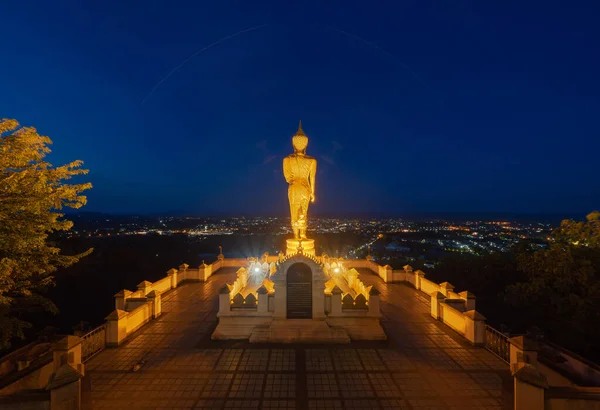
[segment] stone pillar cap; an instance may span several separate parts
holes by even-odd
[[[169,275],[172,275],[178,272],[178,270],[174,268],[171,268],[171,269],[167,271],[168,276]]]
[[[435,298],[438,299],[444,299],[447,297],[444,294],[438,291],[435,291],[430,293],[430,296]]]
[[[546,376],[539,371],[536,367],[532,365],[527,363],[519,362],[511,365],[511,372],[513,376],[518,380],[540,388],[547,389],[549,387]]]
[[[525,336],[516,336],[508,339],[510,344],[523,351],[539,351],[539,346],[537,342]]]
[[[404,270],[406,271],[414,269],[411,267],[413,266],[406,264],[408,265],[403,266]]]
[[[425,276],[425,272],[421,271],[423,270],[418,270],[414,272],[416,273],[414,274]]]
[[[444,282],[439,285],[439,286],[446,289],[454,289],[454,286],[448,282]]]
[[[146,297],[149,298],[155,298],[159,296],[160,296],[160,292],[159,294],[156,290],[153,290],[147,294]]]
[[[125,297],[129,295],[134,292],[124,289],[114,295],[114,297]]]
[[[146,280],[142,282],[137,285],[138,288],[142,288],[151,286],[152,284],[152,282],[150,282]]]
[[[186,270],[189,266],[190,265],[184,263],[180,265],[179,268],[181,270]]]
[[[468,291],[462,291],[464,292],[460,292],[459,294],[462,298],[469,299],[476,299],[476,295]]]
[[[484,316],[480,313],[475,310],[470,310],[463,313],[465,316],[473,320],[486,320],[486,317]]]
[[[109,321],[113,320],[119,320],[127,316],[128,314],[128,312],[124,310],[118,309],[117,309],[112,312],[106,317],[105,316],[105,320]]]
[[[51,379],[46,387],[46,390],[50,390],[69,384],[78,380],[84,376],[71,364],[66,363],[59,368],[57,372],[52,375]]]
[[[369,295],[373,296],[380,295],[380,291],[377,288],[373,287],[372,287],[369,292]]]
[[[81,342],[81,338],[78,336],[70,335],[66,335],[57,342],[54,346],[53,350],[68,350],[75,346]]]

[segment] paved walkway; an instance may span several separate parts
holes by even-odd
[[[222,269],[204,283],[186,284],[164,295],[162,316],[140,330],[126,343],[118,348],[105,350],[85,364],[91,382],[91,396],[94,409],[421,409],[512,409],[512,382],[507,365],[486,350],[469,346],[460,336],[429,317],[429,300],[423,294],[404,284],[385,284],[368,270],[360,272],[364,284],[375,284],[381,292],[383,318],[382,323],[389,338],[388,342],[363,342],[340,346],[284,345],[251,345],[245,342],[212,342],[209,337],[216,324],[219,287],[235,279],[235,269]],[[135,362],[145,361],[139,372],[131,372]]]

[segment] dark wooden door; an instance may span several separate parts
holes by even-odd
[[[312,319],[312,272],[309,266],[303,263],[295,263],[287,270],[287,319]]]

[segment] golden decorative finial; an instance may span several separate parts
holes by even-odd
[[[305,136],[305,135],[302,128],[302,122],[300,119],[298,129],[295,135],[300,136]]]

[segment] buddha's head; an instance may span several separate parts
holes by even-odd
[[[304,133],[302,129],[302,125],[300,120],[298,129],[295,135],[293,136],[292,141],[293,146],[296,154],[305,154],[308,143],[308,138]]]

